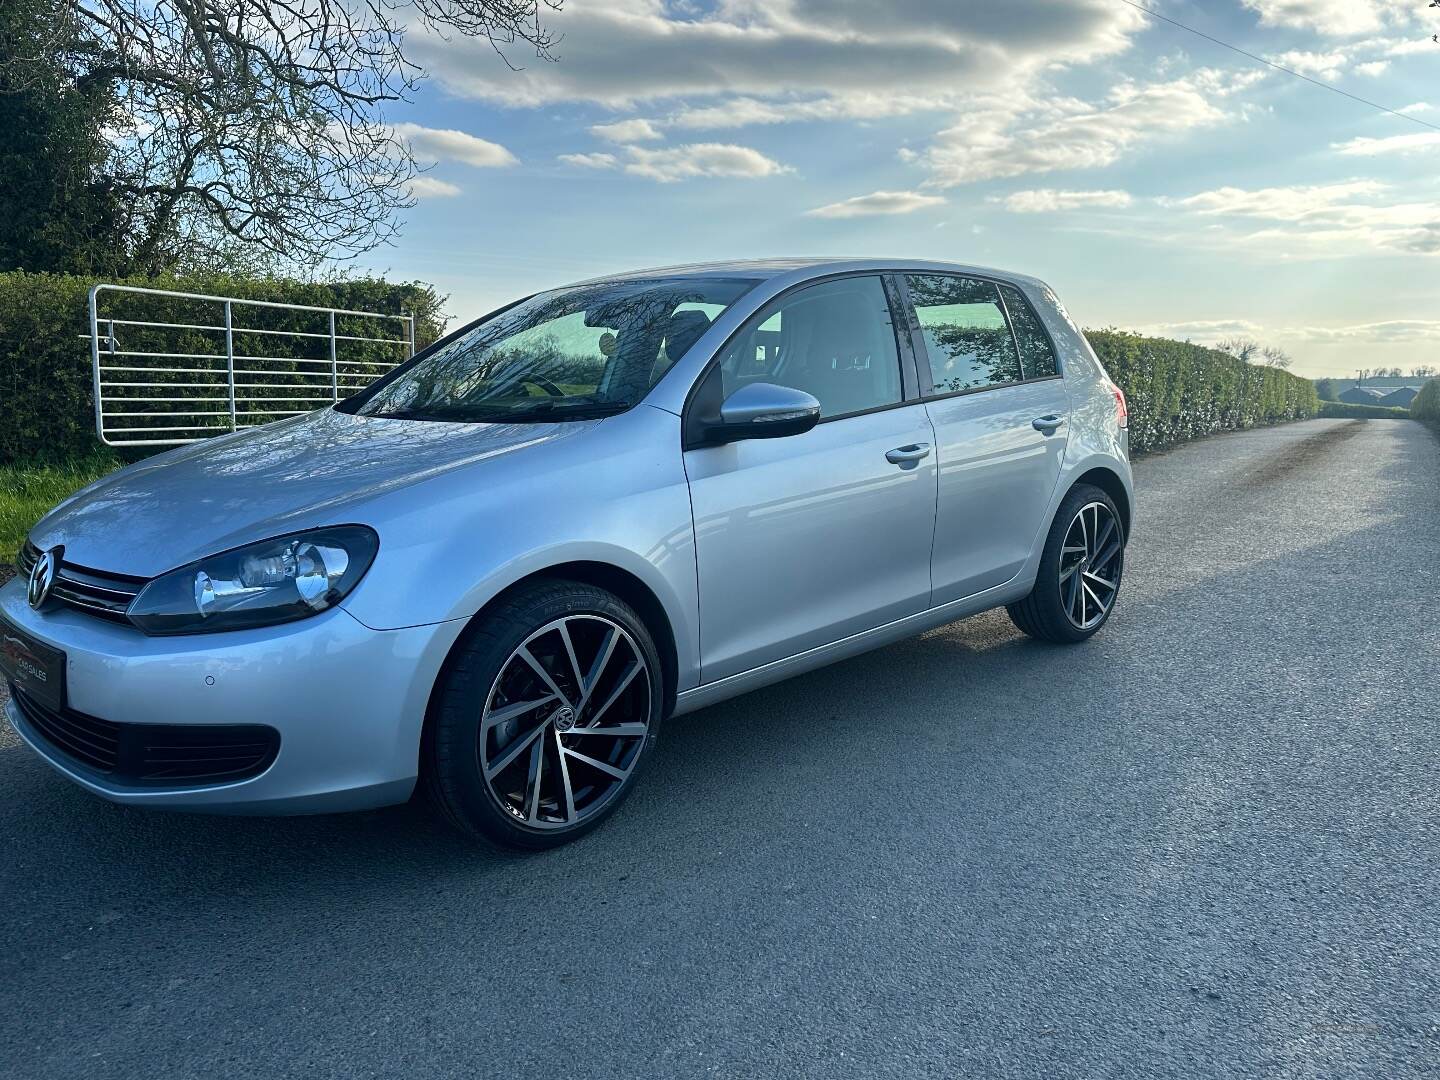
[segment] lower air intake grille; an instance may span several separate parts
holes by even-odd
[[[274,761],[279,745],[279,732],[263,725],[177,725],[117,724],[68,709],[52,710],[11,684],[10,691],[28,727],[53,751],[83,771],[122,784],[170,786],[236,782],[260,774]]]
[[[21,713],[35,731],[56,750],[90,770],[106,775],[112,775],[118,767],[121,729],[119,725],[68,710],[51,710],[11,684],[10,691]]]

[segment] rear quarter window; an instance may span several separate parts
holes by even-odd
[[[1038,316],[1023,293],[1012,285],[1003,284],[998,287],[1009,314],[1024,377],[1028,380],[1052,377],[1059,374],[1057,358],[1050,340]]]

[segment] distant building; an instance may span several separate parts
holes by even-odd
[[[1418,389],[1411,387],[1401,387],[1383,395],[1377,403],[1384,406],[1408,408],[1418,393]]]
[[[1376,390],[1360,387],[1352,387],[1338,394],[1338,400],[1345,403],[1364,405],[1379,405],[1381,400],[1381,394]]]

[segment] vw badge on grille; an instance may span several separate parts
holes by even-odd
[[[63,551],[62,547],[55,547],[40,554],[31,570],[28,583],[27,596],[28,602],[32,609],[38,609],[43,606],[49,596],[55,580]]]

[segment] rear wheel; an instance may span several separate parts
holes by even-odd
[[[460,645],[438,692],[427,769],[430,792],[444,813],[463,831],[500,846],[529,849],[553,847],[591,830],[618,807],[634,785],[658,734],[663,699],[658,658],[647,628],[628,605],[603,589],[575,582],[540,582],[504,599],[474,627]]]
[[[1006,608],[1017,627],[1033,638],[1060,643],[1075,643],[1089,638],[1108,620],[1117,598],[1123,572],[1125,547],[1122,519],[1111,497],[1101,489],[1089,485],[1076,485],[1061,503],[1046,540],[1034,588],[1026,598]]]

